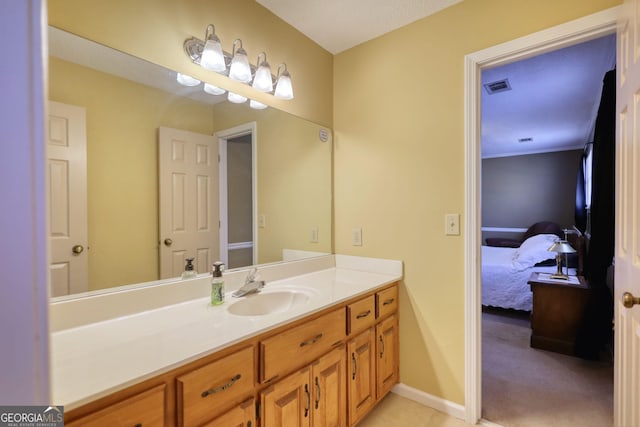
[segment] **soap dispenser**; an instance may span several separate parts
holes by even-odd
[[[222,270],[225,264],[219,261],[213,264],[211,284],[211,305],[218,305],[223,304],[224,300],[224,281],[222,277]]]
[[[186,263],[185,268],[182,274],[182,279],[187,279],[196,277],[197,273],[194,268],[193,263],[194,258],[187,258],[185,259]]]

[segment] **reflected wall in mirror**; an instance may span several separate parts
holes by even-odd
[[[86,116],[86,135],[87,237],[86,250],[78,256],[86,256],[88,263],[88,290],[92,291],[129,284],[159,280],[159,248],[164,238],[159,233],[159,180],[158,139],[160,126],[209,135],[251,123],[255,125],[255,205],[250,216],[251,230],[230,231],[230,244],[235,234],[241,240],[253,237],[256,244],[255,261],[260,264],[281,261],[288,249],[304,253],[331,253],[331,142],[322,142],[319,137],[321,126],[272,108],[261,110],[250,109],[248,104],[233,104],[203,92],[202,85],[190,88],[176,84],[176,73],[55,29],[50,29],[49,96],[51,101],[84,108]],[[86,52],[87,47],[102,49],[97,53]],[[64,291],[55,291],[54,296],[68,293]],[[69,254],[76,243],[70,241]],[[165,83],[155,83],[157,77]],[[219,249],[219,242],[214,242],[214,247]]]

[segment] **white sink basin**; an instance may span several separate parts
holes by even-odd
[[[228,311],[232,314],[240,316],[260,316],[288,311],[294,308],[307,303],[311,297],[311,293],[299,290],[280,290],[274,291],[251,294],[239,300],[228,307]]]

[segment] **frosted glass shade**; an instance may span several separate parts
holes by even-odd
[[[207,40],[204,47],[200,61],[201,66],[206,69],[218,72],[222,72],[226,70],[226,64],[220,41],[215,36]]]
[[[271,71],[269,66],[267,62],[263,62],[257,69],[255,75],[252,86],[255,89],[262,92],[271,92],[273,89],[273,84],[271,76]]]
[[[204,83],[204,91],[212,95],[221,95],[225,93],[225,89],[220,88],[216,86],[212,85],[208,83]]]
[[[234,80],[245,83],[251,82],[251,71],[249,63],[246,52],[243,48],[239,48],[235,53],[232,59],[229,72],[229,77]]]
[[[177,73],[177,82],[185,86],[196,86],[202,82],[188,75],[180,73]]]
[[[279,77],[275,89],[274,96],[278,98],[288,100],[293,99],[293,92],[291,80],[289,73],[285,70]]]
[[[228,92],[228,100],[233,103],[243,103],[247,101],[247,98],[243,96],[232,92]]]
[[[268,106],[265,104],[264,104],[252,99],[249,103],[250,108],[255,109],[266,109]]]

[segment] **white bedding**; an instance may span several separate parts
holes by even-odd
[[[557,266],[539,267],[523,264],[513,260],[519,249],[498,247],[482,246],[482,305],[530,311],[532,307],[532,294],[527,282],[532,272],[540,272],[553,273],[557,271]],[[549,253],[549,258],[553,258],[554,253]],[[575,274],[575,271],[570,270],[570,274]]]

